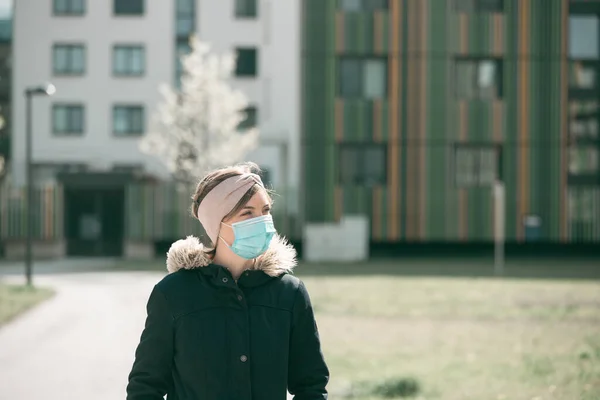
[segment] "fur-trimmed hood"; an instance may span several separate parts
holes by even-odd
[[[185,239],[179,240],[173,243],[167,253],[167,269],[170,274],[181,269],[192,269],[204,267],[211,264],[212,260],[206,255],[204,246],[197,237],[189,236]],[[268,249],[263,255],[258,258],[256,264],[252,269],[262,270],[268,275],[274,277],[278,276],[284,273],[291,273],[293,269],[297,264],[295,249],[286,239],[276,234],[272,239]]]

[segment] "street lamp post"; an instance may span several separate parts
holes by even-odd
[[[50,96],[54,94],[56,90],[53,84],[48,84],[41,86],[26,88],[25,92],[26,100],[26,188],[26,241],[25,256],[26,278],[28,287],[32,285],[32,257],[33,215],[33,206],[32,202],[33,198],[33,179],[32,156],[32,98],[36,95]]]

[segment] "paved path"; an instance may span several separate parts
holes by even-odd
[[[36,307],[0,329],[0,400],[113,400],[124,399],[127,380],[146,315],[145,306],[152,287],[165,275],[157,272],[132,272],[98,271],[104,265],[111,264],[111,260],[71,260],[60,262],[36,262],[35,285],[53,287],[57,292],[56,296]],[[22,263],[10,265],[0,264],[0,280],[23,283],[23,267]]]
[[[133,360],[133,355],[145,318],[145,303],[153,285],[161,278],[161,274],[140,272],[128,273],[105,272],[36,276],[37,285],[54,287],[58,295],[0,329],[0,399],[30,400],[81,399],[91,400],[124,399],[128,373]],[[15,281],[15,277],[3,278]]]

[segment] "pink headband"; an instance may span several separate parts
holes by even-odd
[[[253,173],[247,173],[229,178],[220,183],[207,194],[198,207],[198,218],[212,242],[216,245],[222,219],[231,211],[244,195],[255,183],[264,186],[259,176]]]

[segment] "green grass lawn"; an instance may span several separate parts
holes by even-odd
[[[552,259],[533,258],[507,261],[504,279],[493,278],[491,257],[484,259],[444,259],[380,260],[362,264],[300,264],[296,273],[306,283],[314,304],[326,359],[331,371],[329,390],[333,399],[352,398],[358,400],[381,399],[372,393],[379,387],[394,389],[396,385],[414,394],[414,399],[441,400],[600,400],[600,263],[596,260]],[[164,260],[130,266],[124,269],[150,269],[164,272]]]
[[[363,400],[381,398],[370,394],[375,386],[385,382],[407,386],[418,384],[419,388],[415,398],[454,400],[515,399],[600,400],[600,282],[520,279],[412,277],[384,274],[374,276],[311,274],[304,276],[298,271],[308,288],[315,307],[325,355],[331,370],[330,392],[333,399],[350,397]]]
[[[30,287],[19,285],[9,285],[0,283],[0,326],[39,303],[47,299],[53,295],[53,291],[49,289],[43,288]]]

